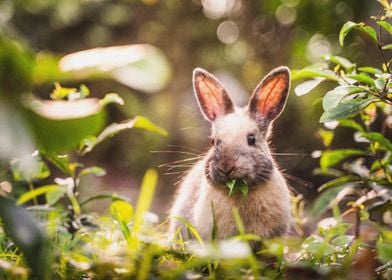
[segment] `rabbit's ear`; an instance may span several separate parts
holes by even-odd
[[[204,70],[200,68],[196,68],[193,72],[193,81],[194,91],[200,107],[202,112],[206,119],[212,122],[219,116],[223,116],[234,111],[234,106],[226,90],[218,80],[211,74]]]
[[[284,108],[285,106],[289,91],[290,85],[290,70],[286,67],[283,66],[276,68],[267,75],[265,77],[256,88],[253,93],[249,102],[248,110],[251,116],[256,118],[256,120],[260,116],[269,123],[278,117]]]

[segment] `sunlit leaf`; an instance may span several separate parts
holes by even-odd
[[[334,137],[334,132],[330,130],[319,129],[318,132],[323,142],[323,145],[326,147],[330,147],[331,144]]]
[[[367,99],[357,98],[355,99],[348,100],[346,101],[342,101],[335,107],[330,110],[324,112],[320,119],[320,123],[344,119],[345,118],[353,116],[370,104],[376,100],[371,98]]]
[[[166,57],[162,51],[157,48],[147,44],[135,45],[117,46],[91,49],[69,54],[61,59],[59,65],[61,70],[74,79],[79,79],[84,80],[89,78],[104,77],[111,77],[121,83],[134,89],[149,92],[155,92],[161,90],[168,82],[171,75],[170,65]]]
[[[325,79],[322,78],[319,78],[307,81],[306,81],[300,84],[295,88],[295,92],[297,96],[301,96],[306,94],[313,90],[316,87]]]
[[[366,74],[362,73],[360,74],[350,75],[346,75],[347,78],[352,79],[353,79],[359,82],[364,83],[370,86],[375,86],[375,82],[374,79],[373,79]]]
[[[128,202],[129,202],[129,199],[127,197],[114,193],[105,193],[96,195],[93,196],[88,198],[79,204],[82,206],[84,206],[89,203],[93,201],[107,199],[113,200],[111,201],[122,200]]]
[[[85,168],[81,170],[80,175],[81,176],[89,175],[102,176],[106,175],[106,173],[105,169],[102,168],[97,166],[93,166],[91,167]]]
[[[97,137],[95,140],[90,143],[90,145],[85,147],[83,151],[84,154],[90,152],[95,146],[103,141],[108,138],[112,137],[116,135],[122,131],[133,128],[139,128],[144,129],[166,136],[167,134],[166,130],[156,125],[146,118],[141,116],[137,116],[137,117],[121,123],[114,123],[105,128]]]
[[[376,248],[378,253],[378,257],[384,262],[388,262],[392,260],[392,243],[390,242],[379,242],[381,241],[377,242]]]
[[[59,200],[65,196],[66,192],[66,188],[63,186],[58,186],[61,188],[50,190],[45,194],[46,204],[50,206],[55,205]]]
[[[105,94],[105,96],[101,99],[99,100],[99,104],[104,107],[105,106],[109,104],[116,103],[114,104],[124,105],[124,100],[116,93],[107,93],[109,94]]]
[[[145,174],[143,180],[135,211],[134,228],[134,232],[137,234],[143,222],[144,218],[144,214],[150,209],[155,191],[156,185],[157,187],[158,176],[157,172],[153,169],[149,169]]]
[[[353,86],[339,86],[341,87],[336,87],[335,89],[328,91],[325,95],[323,99],[323,103],[322,103],[324,111],[326,111],[331,110],[331,109],[336,107],[343,98],[344,97],[349,94],[355,93],[362,90],[361,88]]]
[[[330,150],[324,151],[320,159],[320,166],[323,171],[327,170],[329,167],[333,167],[335,165],[339,163],[343,160],[349,157],[357,156],[361,155],[365,155],[366,153],[365,151],[357,149],[337,149],[335,150]]]
[[[387,45],[383,45],[382,48],[384,50],[392,50],[392,44],[385,44]]]
[[[116,219],[121,221],[127,224],[132,220],[133,216],[133,208],[131,204],[125,201],[121,200],[116,200],[111,203],[110,207],[110,211],[113,216]]]
[[[312,68],[305,68],[303,69],[293,73],[292,79],[295,80],[305,78],[324,78],[328,80],[337,81],[339,80],[339,78],[333,71],[326,69],[327,70]]]
[[[364,72],[372,74],[382,74],[383,72],[379,69],[372,67],[360,67],[357,69],[361,72]]]
[[[42,186],[29,191],[22,194],[18,199],[16,203],[18,205],[24,204],[25,203],[39,196],[48,193],[46,192],[55,191],[61,189],[62,187],[58,185],[45,185],[47,186]]]
[[[377,36],[377,34],[375,30],[371,27],[370,26],[362,25],[359,30],[365,32],[367,34],[376,42],[378,41]]]
[[[347,70],[348,70],[352,69],[355,65],[350,61],[346,58],[339,56],[326,56],[325,58],[330,61],[336,64],[338,64],[340,65]]]
[[[9,200],[0,196],[0,215],[3,224],[7,232],[11,238],[24,254],[25,258],[33,273],[33,278],[47,280],[52,279],[51,274],[51,265],[52,259],[50,249],[50,242],[42,228],[38,224],[30,213],[23,208],[17,206]]]
[[[386,83],[386,79],[384,77],[380,77],[375,80],[375,85],[378,90],[383,91],[385,87]]]
[[[377,24],[381,26],[391,35],[392,35],[392,25],[389,23],[385,21],[377,21]]]

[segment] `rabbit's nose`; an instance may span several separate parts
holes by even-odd
[[[235,164],[233,163],[224,162],[220,164],[219,163],[218,169],[219,171],[227,176],[231,176],[230,175],[235,168]]]

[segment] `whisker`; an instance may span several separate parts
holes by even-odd
[[[174,147],[183,149],[187,149],[198,153],[200,154],[202,151],[192,147],[190,147],[179,145],[169,144],[166,146],[170,147]]]
[[[175,153],[189,155],[195,156],[199,154],[194,153],[181,151],[169,150],[163,150],[161,151],[151,151],[151,153]]]
[[[198,156],[196,157],[188,158],[180,160],[178,160],[171,162],[162,164],[158,166],[160,168],[169,166],[169,167],[178,163],[180,164],[183,163],[188,162],[195,161],[201,158],[203,158],[203,156]]]
[[[300,156],[304,157],[307,156],[311,156],[311,154],[297,153],[271,153],[271,155],[286,156]]]

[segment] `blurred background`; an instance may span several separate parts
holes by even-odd
[[[126,101],[123,106],[112,105],[108,106],[108,123],[117,122],[141,114],[170,132],[166,138],[144,130],[131,130],[124,132],[101,144],[91,153],[81,158],[82,162],[101,166],[107,170],[107,175],[99,178],[87,177],[83,180],[81,190],[83,197],[108,189],[129,196],[134,202],[144,171],[151,167],[158,168],[160,177],[153,210],[163,217],[171,203],[177,184],[189,164],[180,164],[174,168],[169,163],[199,155],[208,149],[209,124],[202,118],[192,92],[191,78],[193,68],[202,66],[220,79],[238,105],[245,105],[252,91],[265,74],[277,66],[286,65],[293,69],[298,69],[319,61],[322,56],[330,54],[343,55],[370,65],[380,65],[380,57],[370,57],[365,50],[371,47],[366,37],[350,37],[344,50],[338,45],[338,31],[347,20],[364,21],[381,9],[376,0],[169,0],[56,0],[0,0],[0,123],[0,157],[3,161],[0,176],[5,176],[5,162],[20,152],[25,146],[34,147],[34,140],[28,140],[30,134],[18,128],[19,108],[22,104],[24,94],[31,93],[42,99],[48,99],[56,81],[67,87],[78,87],[82,83],[88,86],[93,97],[100,97],[109,92],[117,92]],[[316,131],[320,126],[318,120],[322,111],[319,98],[323,92],[297,97],[292,89],[286,110],[276,122],[271,142],[277,154],[276,159],[287,174],[287,179],[294,190],[310,200],[317,194],[317,188],[324,180],[312,173],[318,165],[318,160],[311,157],[312,152],[323,147]],[[341,133],[334,140],[335,147],[344,147],[348,136]],[[104,204],[95,205],[97,210],[104,209]],[[93,49],[88,53],[76,53]]]

